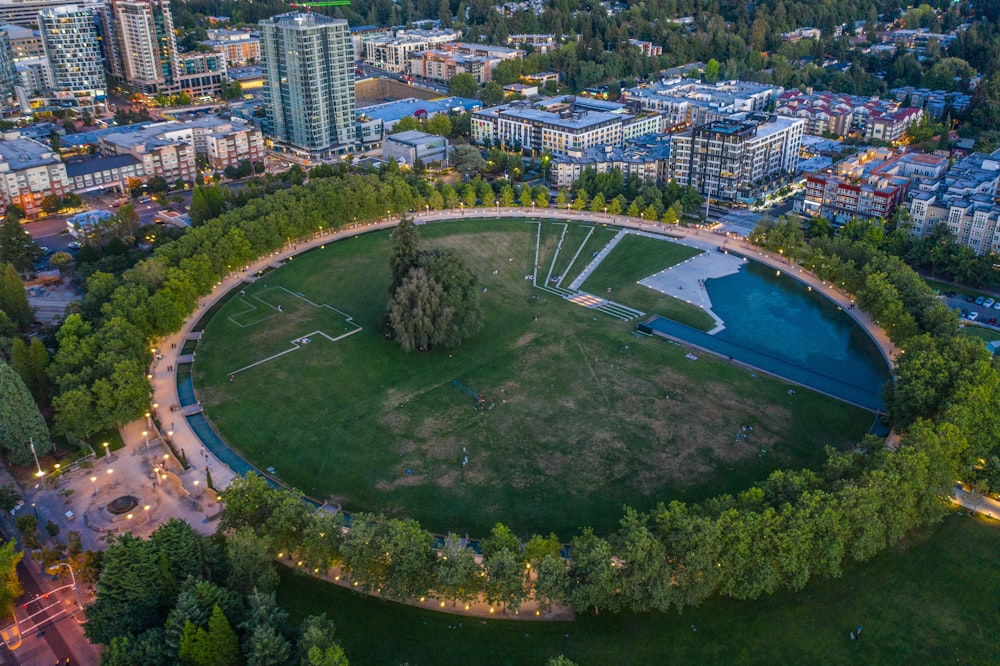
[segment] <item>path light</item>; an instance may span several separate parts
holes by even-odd
[[[97,483],[97,476],[91,476],[90,479],[93,485],[93,495],[96,495],[98,492]]]

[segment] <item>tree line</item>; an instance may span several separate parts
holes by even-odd
[[[254,505],[252,519],[240,518],[239,480],[226,493],[225,529],[264,529],[274,552],[294,552],[313,569],[325,570],[339,560],[360,584],[401,597],[430,589],[455,600],[472,593],[509,607],[531,594],[547,603],[569,603],[578,609],[677,610],[717,594],[748,599],[783,588],[799,589],[813,575],[838,576],[847,560],[864,561],[897,541],[907,530],[938,518],[943,506],[939,498],[978,454],[996,450],[997,376],[985,350],[955,335],[954,319],[905,264],[862,239],[818,238],[788,256],[801,257],[812,270],[856,293],[907,352],[899,361],[896,383],[886,389],[893,424],[906,431],[896,451],[868,441],[858,452],[830,452],[823,470],[779,472],[737,496],[726,495],[694,506],[672,501],[645,515],[627,511],[617,532],[603,537],[587,529],[571,540],[572,558],[568,562],[552,554],[554,540],[547,536],[547,556],[528,556],[530,539],[508,539],[504,548],[485,547],[478,583],[468,583],[464,563],[457,572],[441,571],[428,533],[414,523],[375,516],[358,516],[341,544],[336,517],[319,513],[311,517],[295,495]],[[159,248],[120,277],[96,273],[90,277],[80,313],[70,316],[58,334],[59,346],[49,374],[60,390],[56,426],[71,432],[139,417],[149,402],[144,373],[150,359],[149,342],[176,329],[221,278],[297,238],[433,203],[447,205],[443,186],[410,182],[389,166],[382,174],[335,173],[229,210]],[[455,193],[490,189],[484,205],[498,192],[481,181],[450,189]],[[372,539],[399,556],[373,559]],[[781,234],[768,234],[758,240],[767,247]],[[350,533],[370,535],[367,543],[356,543]],[[289,513],[272,520],[272,504]],[[499,192],[509,195],[513,188],[505,181]]]
[[[347,666],[348,661],[335,637],[334,623],[323,615],[306,617],[297,630],[290,625],[287,614],[274,600],[279,577],[268,544],[246,531],[237,531],[224,536],[200,536],[185,522],[172,518],[144,541],[127,533],[114,539],[97,558],[97,600],[86,609],[85,635],[93,642],[105,644],[100,663],[106,666],[132,666],[139,663],[151,666],[236,666],[244,664],[282,666]]]

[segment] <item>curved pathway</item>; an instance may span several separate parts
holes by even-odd
[[[261,258],[242,271],[229,275],[209,294],[199,300],[198,308],[185,322],[179,331],[161,340],[160,345],[162,356],[150,370],[152,375],[153,401],[159,413],[161,423],[170,423],[175,447],[184,450],[193,469],[210,470],[216,487],[223,488],[235,474],[206,448],[180,413],[170,413],[170,406],[180,404],[174,375],[178,359],[187,336],[205,310],[242,282],[242,278],[313,247],[362,233],[390,228],[398,224],[399,216],[380,221],[351,225],[343,230],[318,232],[311,238],[292,242],[281,250]],[[642,219],[571,210],[523,208],[482,208],[464,211],[437,211],[413,214],[415,224],[458,219],[530,217],[538,214],[550,219],[565,219],[630,228],[700,241],[722,249],[730,249],[785,273],[825,295],[856,321],[874,341],[890,368],[900,350],[866,312],[854,307],[850,296],[785,258],[762,250],[742,240],[730,238],[707,230],[646,221]],[[185,474],[185,486],[204,475]]]
[[[175,374],[178,360],[187,337],[206,309],[243,282],[243,277],[319,245],[363,233],[390,228],[399,223],[399,216],[376,222],[356,224],[341,230],[318,232],[313,237],[292,242],[279,251],[261,258],[242,271],[229,275],[217,285],[213,291],[199,300],[197,309],[177,332],[162,339],[159,344],[159,357],[150,369],[154,408],[158,413],[161,423],[171,431],[174,447],[185,454],[192,468],[178,477],[185,490],[193,494],[198,491],[197,480],[204,479],[206,470],[210,471],[216,488],[225,488],[236,474],[205,447],[180,411],[172,412],[170,406],[180,404]],[[890,367],[899,350],[865,312],[853,307],[850,296],[786,259],[761,250],[747,243],[704,230],[646,221],[642,219],[549,208],[492,208],[484,207],[465,211],[438,211],[413,214],[415,224],[467,218],[519,218],[543,215],[548,219],[562,219],[617,226],[697,241],[699,245],[732,250],[790,275],[801,282],[811,286],[839,306],[859,324],[875,342]],[[476,604],[467,610],[447,604],[443,607],[435,600],[412,600],[411,605],[475,616],[488,616],[493,613],[486,604]],[[537,617],[534,602],[525,602],[518,619],[568,619],[573,615],[564,608]],[[128,444],[144,426],[143,422],[123,429]],[[346,587],[351,583],[339,580],[338,571],[331,571],[326,579]],[[184,519],[194,523],[191,515],[183,515]],[[202,531],[210,529],[202,519]],[[184,514],[192,511],[184,506]]]

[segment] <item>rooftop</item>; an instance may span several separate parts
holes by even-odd
[[[117,156],[102,157],[80,161],[67,163],[66,166],[67,175],[71,178],[87,174],[118,168],[140,164],[140,160],[131,155],[115,155]]]
[[[50,147],[31,139],[23,138],[14,133],[4,135],[4,139],[0,143],[0,161],[9,165],[9,169],[14,171],[51,164],[59,163],[59,159],[55,155]]]
[[[413,146],[418,146],[433,141],[439,141],[445,138],[438,135],[428,133],[417,130],[410,130],[389,135],[386,140]]]
[[[418,115],[422,111],[429,115],[456,110],[463,112],[480,108],[481,104],[478,100],[456,97],[447,97],[434,100],[422,100],[415,98],[408,98],[355,109],[356,118],[362,116],[372,119],[380,119],[384,122],[394,122],[406,116]]]

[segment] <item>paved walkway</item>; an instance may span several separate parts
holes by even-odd
[[[174,373],[183,345],[202,312],[259,270],[279,264],[288,258],[313,247],[365,232],[391,228],[399,222],[398,216],[376,222],[355,224],[339,231],[325,231],[310,238],[289,243],[282,250],[261,258],[242,271],[232,274],[223,280],[211,293],[200,299],[197,309],[178,332],[161,340],[158,352],[163,355],[151,368],[154,405],[162,422],[171,433],[175,449],[184,450],[193,469],[180,476],[184,487],[192,495],[198,492],[193,482],[198,479],[203,485],[206,470],[210,470],[216,488],[224,488],[234,476],[233,472],[205,448],[184,417],[170,411],[170,405],[180,405]],[[780,256],[773,255],[748,244],[705,230],[645,221],[641,219],[550,208],[480,208],[466,211],[437,211],[413,214],[415,224],[458,219],[529,217],[542,214],[547,219],[562,219],[611,224],[634,230],[680,237],[679,241],[705,250],[730,249],[783,272],[795,279],[814,288],[847,312],[872,338],[889,365],[900,351],[865,312],[853,307],[850,296]],[[123,429],[128,435],[127,442],[134,443],[144,424],[140,422]]]
[[[957,504],[992,519],[1000,519],[1000,501],[999,501],[988,496],[976,494],[966,491],[964,487],[956,486],[953,497],[949,498],[952,503]]]

